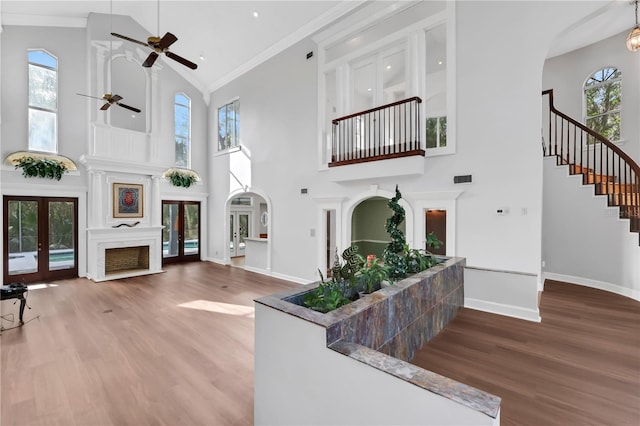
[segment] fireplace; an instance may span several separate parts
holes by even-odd
[[[105,249],[105,276],[129,272],[148,271],[149,269],[149,245],[143,246],[116,248]]]

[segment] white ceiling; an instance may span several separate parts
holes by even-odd
[[[360,5],[360,1],[334,1],[320,0],[298,1],[263,1],[160,0],[94,0],[90,1],[74,0],[61,1],[51,0],[0,0],[0,12],[2,16],[2,25],[28,25],[85,27],[89,13],[129,15],[152,35],[163,36],[168,30],[179,38],[171,47],[171,51],[198,64],[198,70],[191,70],[163,56],[160,60],[180,73],[204,93],[208,93],[305,37],[312,34]],[[127,33],[114,28],[114,32]],[[253,12],[258,12],[258,18],[254,17]]]
[[[162,35],[169,30],[179,38],[171,47],[171,51],[198,64],[198,70],[191,70],[163,57],[162,61],[173,68],[205,94],[210,92],[305,37],[310,35],[362,5],[363,0],[295,0],[281,1],[259,0],[250,1],[240,0],[227,1],[217,0],[68,0],[0,0],[0,12],[3,25],[71,26],[80,27],[86,26],[87,17],[90,12],[108,14],[129,15],[147,30],[150,35]],[[579,48],[632,28],[634,21],[632,1],[626,0],[611,0],[604,2],[594,2],[594,11],[558,35],[548,56],[556,56]],[[256,19],[253,12],[259,13]]]

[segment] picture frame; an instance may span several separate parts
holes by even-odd
[[[113,218],[142,218],[144,213],[143,209],[144,203],[144,188],[142,184],[117,183],[113,183]]]

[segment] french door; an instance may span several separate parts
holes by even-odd
[[[77,198],[72,198],[4,196],[3,201],[3,232],[5,236],[3,240],[3,280],[5,284],[13,282],[29,283],[46,280],[69,278],[78,276],[77,229]]]
[[[190,261],[198,261],[201,259],[200,252],[200,203],[195,201],[162,201],[163,241],[163,264]]]
[[[245,245],[246,247],[245,239],[249,237],[250,234],[251,212],[235,211],[230,211],[229,234],[230,257],[245,256]]]

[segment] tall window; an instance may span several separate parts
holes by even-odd
[[[29,150],[57,153],[57,59],[43,50],[29,50],[28,55],[29,89]]]
[[[190,107],[190,98],[184,94],[180,93],[175,95],[174,106],[175,145],[175,162],[176,166],[187,168],[190,168],[190,142],[191,138],[190,131],[191,114]]]
[[[219,150],[223,150],[239,146],[240,123],[239,100],[236,100],[223,106],[218,109],[218,132]]]
[[[447,146],[447,62],[446,51],[447,41],[446,24],[442,24],[425,31],[426,63],[426,89],[425,96],[426,130],[425,134],[426,144],[426,148],[442,148]]]
[[[585,122],[588,127],[612,141],[616,141],[620,139],[620,119],[621,97],[621,84],[622,78],[621,71],[614,67],[607,67],[597,71],[590,76],[585,83],[584,88],[585,116]]]

